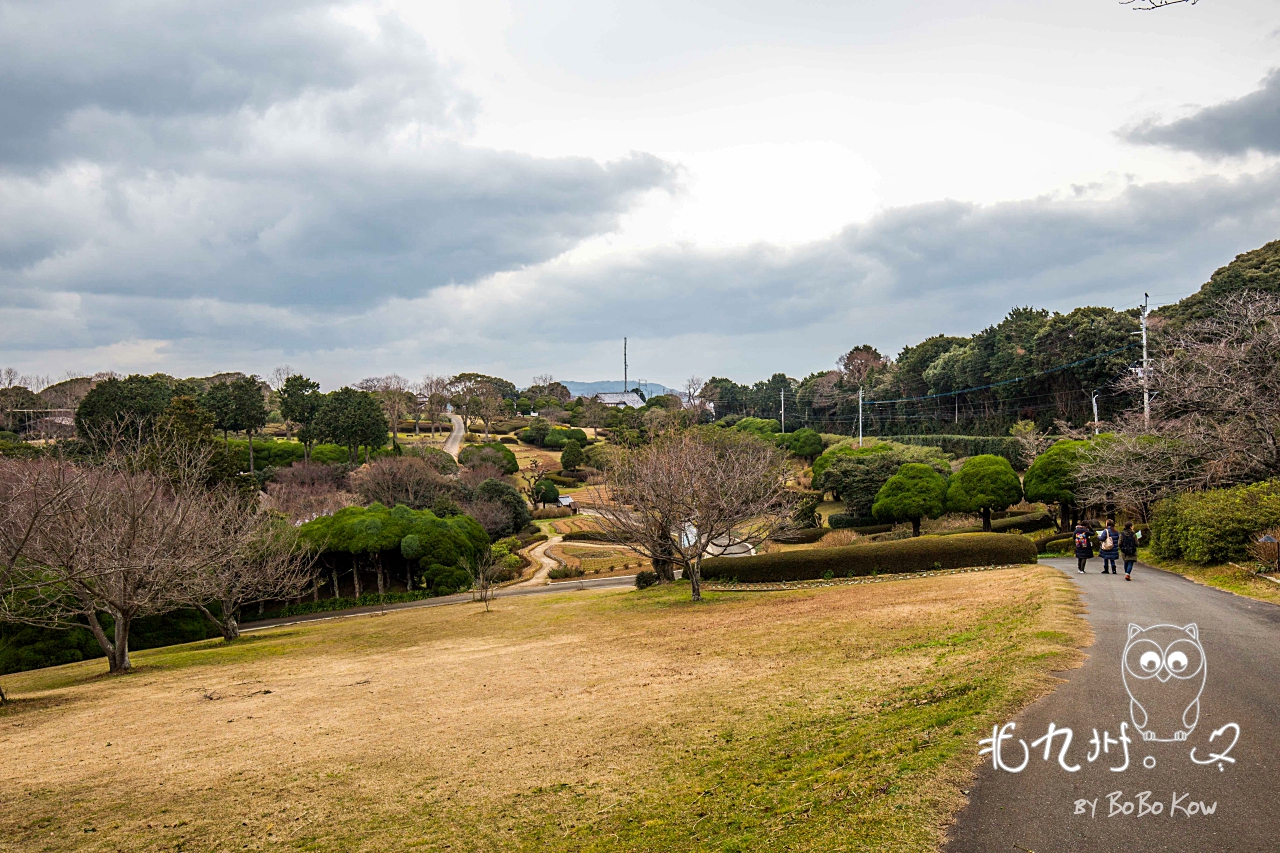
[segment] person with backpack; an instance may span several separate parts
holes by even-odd
[[[1098,537],[1100,542],[1099,549],[1099,555],[1103,560],[1103,574],[1108,573],[1108,568],[1111,574],[1116,574],[1116,563],[1119,557],[1119,535],[1114,526],[1114,520],[1109,518],[1106,522],[1105,528],[1099,532]]]
[[[1132,522],[1127,522],[1119,538],[1119,551],[1123,554],[1124,562],[1125,581],[1131,580],[1131,573],[1136,560],[1138,545],[1138,539],[1133,530]]]
[[[1075,553],[1078,563],[1078,572],[1084,574],[1087,560],[1093,556],[1092,544],[1088,528],[1080,521],[1074,529],[1074,539]]]

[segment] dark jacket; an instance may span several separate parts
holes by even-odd
[[[1130,530],[1126,530],[1120,533],[1119,544],[1119,551],[1124,554],[1126,558],[1132,558],[1136,557],[1138,546],[1138,542],[1134,532]]]
[[[1085,558],[1085,559],[1093,557],[1093,550],[1090,531],[1083,525],[1077,525],[1072,534],[1077,535],[1082,532],[1085,534],[1085,539],[1086,545],[1083,547],[1076,546],[1075,550],[1075,555],[1077,559]]]
[[[1116,559],[1119,555],[1119,532],[1112,528],[1105,528],[1098,533],[1099,545],[1099,556],[1108,559]],[[1111,538],[1112,547],[1108,549],[1103,548],[1102,543],[1107,536]]]

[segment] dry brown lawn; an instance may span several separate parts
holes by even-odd
[[[0,851],[320,850],[327,851],[476,850],[933,850],[976,761],[979,732],[1053,684],[1052,670],[1071,666],[1085,637],[1072,587],[1056,571],[1034,567],[867,586],[771,594],[715,594],[694,606],[684,584],[644,591],[577,592],[498,600],[487,615],[476,604],[426,608],[263,631],[229,647],[213,642],[138,653],[134,675],[107,678],[99,661],[4,677],[13,704],[0,711]]]

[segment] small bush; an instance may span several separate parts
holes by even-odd
[[[882,523],[871,517],[860,517],[839,513],[828,517],[828,523],[831,529],[849,529],[861,535],[871,535],[887,533],[893,530],[893,525]]]
[[[851,529],[842,529],[838,530],[826,531],[819,541],[822,547],[842,547],[854,544],[859,541],[862,535]]]
[[[499,441],[490,443],[470,446],[463,448],[459,454],[458,461],[462,466],[475,467],[486,464],[494,465],[501,469],[503,474],[509,475],[514,474],[519,470],[519,465],[513,452]]]
[[[733,577],[744,583],[789,581],[820,579],[828,571],[838,577],[857,577],[883,573],[901,573],[982,566],[1036,563],[1036,546],[1025,538],[996,534],[976,533],[949,537],[921,537],[892,542],[883,542],[732,558],[711,558],[702,562],[702,576],[708,580]]]
[[[573,567],[563,566],[548,571],[548,579],[562,579],[583,577],[586,571],[580,567]]]
[[[540,520],[562,518],[572,515],[572,511],[567,507],[560,507],[546,507],[532,511],[531,517],[536,520]]]
[[[642,570],[637,573],[635,577],[635,584],[638,589],[645,589],[658,583],[658,576],[656,572],[649,570]]]
[[[548,481],[558,487],[573,488],[583,485],[578,480],[564,476],[558,473],[548,473],[543,475],[542,480]]]

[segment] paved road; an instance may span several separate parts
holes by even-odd
[[[1030,749],[1030,760],[1020,773],[994,769],[989,754],[946,848],[954,853],[1031,850],[1035,853],[1182,851],[1280,851],[1280,811],[1274,803],[1280,772],[1280,608],[1198,585],[1172,574],[1139,565],[1128,584],[1122,574],[1102,576],[1095,558],[1087,575],[1077,575],[1074,560],[1046,560],[1079,584],[1096,638],[1084,667],[1063,674],[1069,680],[1018,716],[1000,755],[1005,764],[1017,767],[1025,755],[1017,737],[1030,744],[1044,735],[1051,721],[1075,733],[1064,764],[1081,768],[1069,773],[1056,762],[1065,738],[1055,737],[1049,761],[1044,761],[1044,744]],[[1126,677],[1143,708],[1132,712],[1163,738],[1186,726],[1183,715],[1200,686],[1199,718],[1185,742],[1145,742],[1134,729]],[[1121,675],[1124,660],[1140,669],[1144,653],[1162,649],[1148,662],[1165,661],[1186,676],[1203,656],[1207,675],[1185,678],[1163,667],[1144,679]],[[1114,743],[1092,763],[1088,761],[1094,729],[1118,738],[1122,721],[1130,738],[1128,768],[1116,773],[1110,768],[1123,765],[1123,743]],[[1210,744],[1212,732],[1229,723],[1239,724],[1239,738],[1226,761],[1197,765],[1188,753],[1202,759],[1229,746],[1234,733],[1229,729]],[[1147,630],[1160,624],[1180,627],[1139,631],[1126,655],[1131,623]],[[1198,813],[1200,802],[1218,804],[1211,815]],[[1139,796],[1149,790],[1145,815]],[[1196,639],[1183,629],[1194,622]]]
[[[465,425],[461,416],[449,412],[448,416],[452,424],[452,430],[450,434],[446,439],[443,449],[456,459],[460,451],[463,438],[465,431]]]
[[[469,602],[473,600],[469,592],[460,594],[385,605],[381,606],[376,605],[335,612],[322,612],[242,623],[242,631],[252,631],[267,628],[311,622],[370,615],[413,608],[442,606]],[[515,586],[502,589],[495,594],[495,598],[515,597],[529,595],[556,593],[581,589],[602,589],[635,587],[635,575],[628,575],[597,579],[556,582],[531,587]]]

